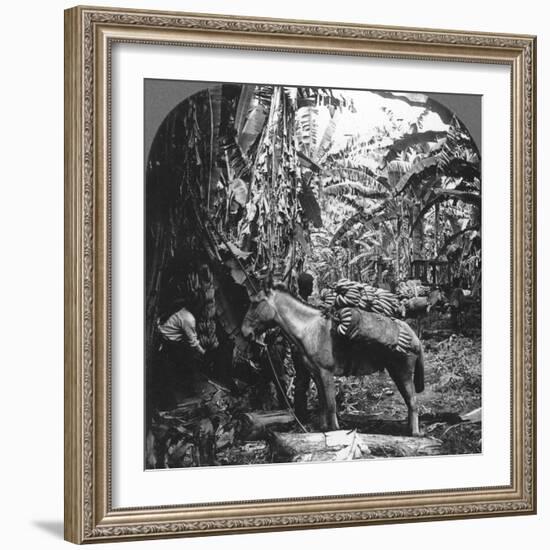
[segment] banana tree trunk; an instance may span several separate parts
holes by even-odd
[[[413,228],[412,235],[412,260],[418,260],[423,259],[424,230],[424,226],[423,219],[420,219]],[[422,205],[419,201],[412,206],[410,220],[411,225],[417,220],[422,210]]]
[[[439,232],[439,213],[440,205],[436,203],[435,207],[434,218],[434,258],[437,259],[438,253],[437,255],[438,250]]]
[[[396,279],[399,280],[401,279],[401,254],[400,243],[401,225],[402,227],[401,221],[401,217],[399,216],[396,223],[395,243],[396,259],[395,264],[396,262],[395,268],[396,266],[395,275]]]

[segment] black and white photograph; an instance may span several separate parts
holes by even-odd
[[[144,429],[145,469],[160,469],[304,462],[366,460],[482,453],[482,334],[481,327],[482,259],[481,96],[404,90],[344,89],[285,85],[145,79],[144,84],[145,223],[144,308],[145,408]]]

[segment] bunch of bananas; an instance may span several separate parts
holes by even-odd
[[[346,307],[336,311],[335,315],[336,325],[336,329],[339,334],[343,336],[347,335],[350,325],[352,317],[352,308]]]
[[[430,287],[422,285],[420,280],[411,279],[406,281],[401,281],[397,286],[396,292],[401,299],[408,299],[412,298],[428,296],[430,292]]]
[[[215,287],[213,275],[208,265],[204,264],[200,266],[198,274],[195,272],[191,273],[188,282],[190,293],[196,297],[199,305],[197,319],[197,333],[202,346],[206,349],[215,349],[218,345],[218,341],[216,333],[216,312]]]
[[[350,279],[340,279],[334,286],[323,289],[320,296],[326,307],[335,310],[335,316],[337,323],[337,331],[344,336],[347,332],[351,321],[352,312],[352,308],[358,308],[365,311],[377,313],[391,317],[400,317],[401,307],[397,296],[386,290],[373,287],[364,283],[348,280]]]

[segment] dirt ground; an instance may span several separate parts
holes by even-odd
[[[426,436],[435,437],[442,441],[441,454],[465,454],[480,453],[482,449],[481,422],[462,422],[461,416],[481,407],[481,340],[479,336],[469,337],[453,335],[443,340],[427,340],[423,341],[425,352],[425,391],[417,395],[422,430]],[[338,411],[342,428],[356,429],[360,432],[405,435],[407,410],[402,398],[386,371],[369,376],[340,378],[336,379]],[[245,442],[235,441],[233,445],[217,453],[219,464],[247,464],[271,462],[270,448],[265,441]],[[309,397],[310,420],[305,424],[308,430],[317,432],[317,395],[313,385]],[[358,416],[366,417],[368,425],[364,430],[355,420]]]
[[[481,407],[481,339],[478,337],[470,338],[453,334],[450,338],[441,341],[429,340],[423,342],[425,351],[425,390],[417,396],[422,431],[427,435],[442,439],[444,454],[465,454],[481,452],[481,423],[460,423],[459,415],[463,415]],[[398,391],[387,373],[382,372],[370,376],[359,378],[341,378],[336,381],[339,391],[339,414],[345,418],[347,413],[355,413],[362,412],[385,419],[406,419],[407,409]]]
[[[481,341],[479,336],[452,335],[442,340],[429,339],[423,341],[425,352],[425,390],[417,395],[421,428],[425,436],[436,438],[441,441],[437,454],[467,454],[478,453],[482,451],[481,404]],[[200,444],[197,437],[205,433],[211,449],[209,465],[229,465],[271,463],[275,461],[268,439],[249,441],[240,437],[239,419],[243,413],[249,412],[251,402],[245,393],[238,398],[230,391],[210,382],[212,394],[209,401],[215,404],[216,425],[212,425],[200,397],[188,399],[176,409],[159,413],[154,420],[148,436],[146,463],[153,468],[171,468],[206,465],[197,458]],[[401,396],[387,373],[381,372],[369,376],[337,378],[337,405],[341,428],[368,434],[380,434],[392,436],[408,435],[406,424],[407,410]],[[318,432],[318,398],[313,384],[308,395],[309,418],[304,427],[310,432]],[[291,420],[282,431],[301,433],[300,427]],[[477,411],[465,422],[464,415]]]

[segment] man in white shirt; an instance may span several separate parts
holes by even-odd
[[[193,395],[199,391],[200,376],[198,370],[206,352],[199,340],[196,330],[196,321],[194,316],[182,301],[175,305],[176,311],[160,318],[157,327],[161,340],[160,349],[163,359],[163,376],[168,377],[164,385],[164,398],[168,397],[167,392],[173,394],[173,400],[180,389],[184,394]],[[177,405],[172,399],[171,404]]]
[[[173,343],[179,343],[187,348],[196,352],[201,356],[205,354],[205,350],[201,345],[196,332],[196,321],[194,316],[184,307],[173,313],[164,323],[159,324],[158,328],[164,340]]]

